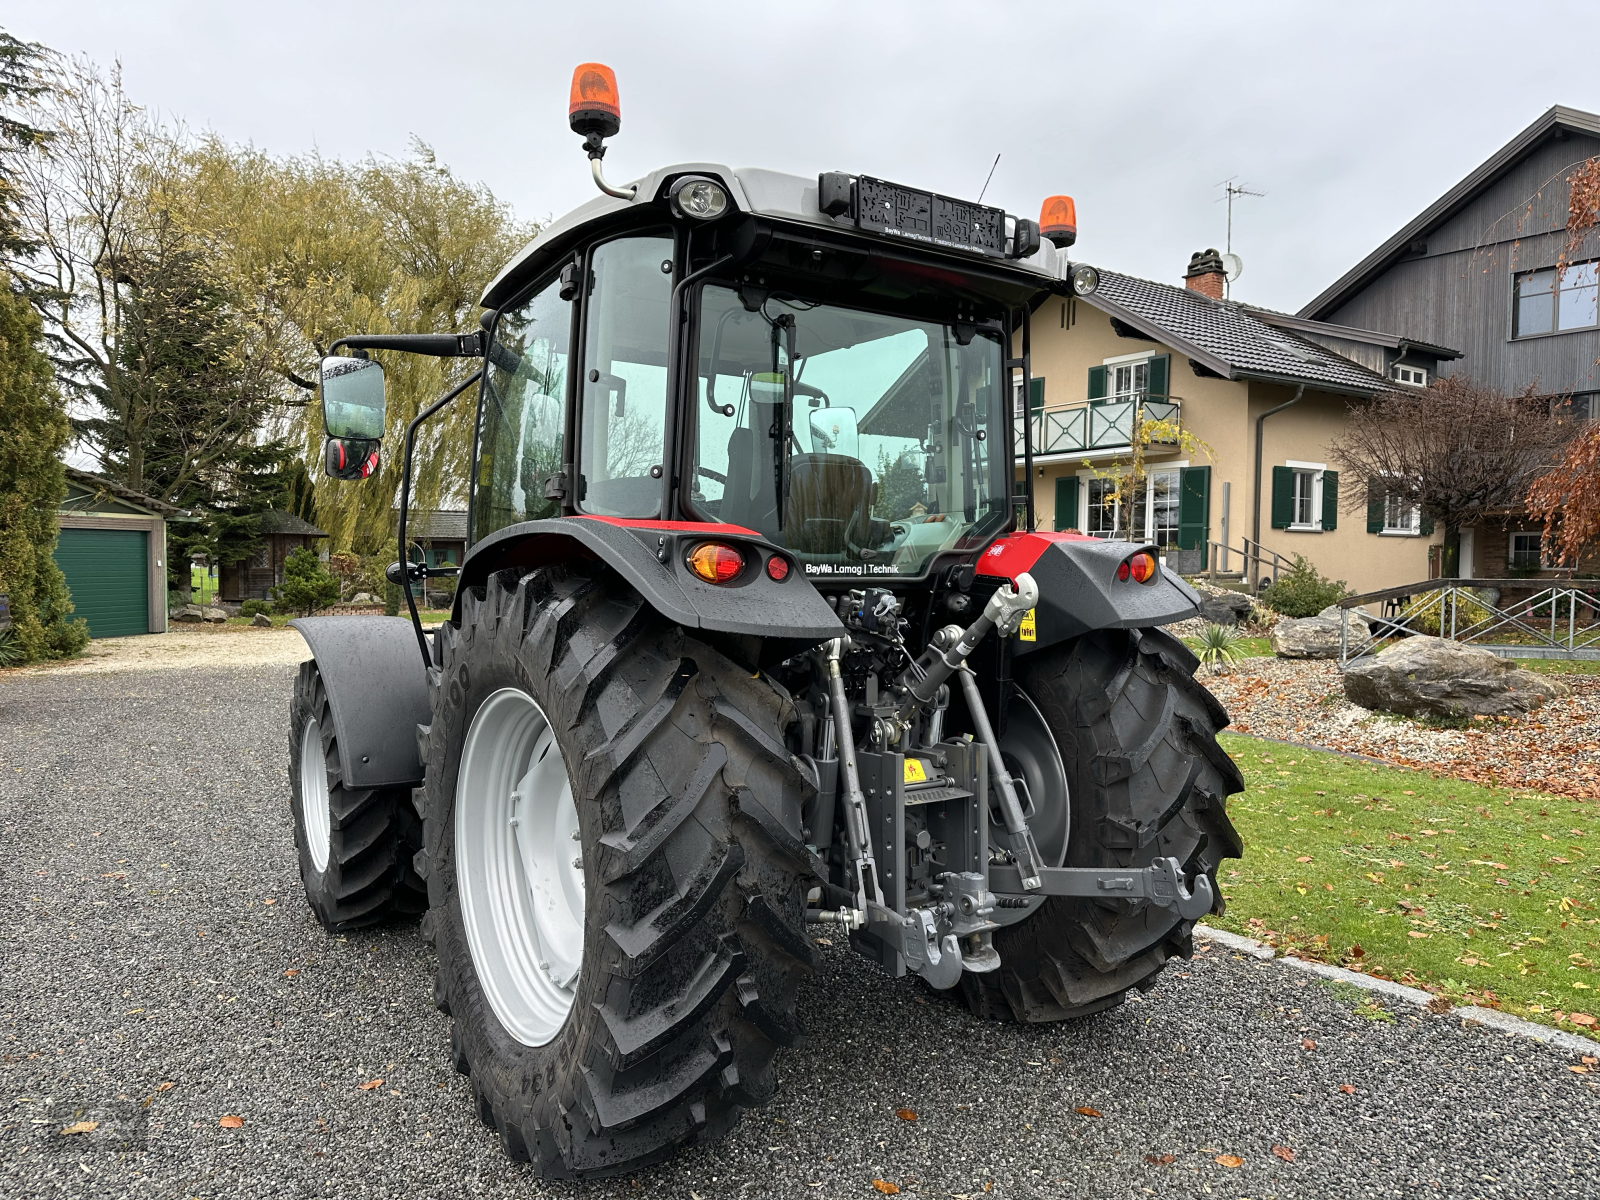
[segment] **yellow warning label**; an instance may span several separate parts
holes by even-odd
[[[926,768],[922,760],[915,758],[906,758],[904,762],[903,783],[921,783],[927,780]]]
[[[1018,632],[1019,639],[1024,641],[1033,642],[1037,641],[1037,632],[1035,616],[1035,609],[1030,608],[1023,617]]]

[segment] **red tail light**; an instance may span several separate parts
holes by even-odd
[[[695,546],[688,555],[687,564],[691,572],[707,583],[722,584],[732,581],[744,570],[744,559],[739,550],[730,545],[712,542],[704,542]]]
[[[1118,567],[1117,580],[1125,582],[1131,580],[1142,584],[1150,582],[1156,576],[1158,564],[1154,555],[1147,551],[1140,551],[1122,562]]]

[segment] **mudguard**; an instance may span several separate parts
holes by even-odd
[[[503,568],[538,566],[579,557],[602,561],[622,575],[663,617],[687,628],[766,638],[783,638],[811,644],[843,635],[845,631],[833,609],[804,576],[801,567],[785,554],[790,569],[782,581],[768,577],[765,561],[782,551],[753,531],[734,525],[636,520],[578,516],[521,523],[502,529],[474,544],[461,568],[453,618],[458,619],[462,593]],[[740,546],[749,564],[741,576],[727,585],[709,585],[690,573],[684,561],[692,545],[710,539]]]
[[[424,778],[417,746],[416,726],[431,721],[426,675],[412,625],[408,619],[367,616],[332,616],[295,619],[289,623],[305,638],[316,661],[329,697],[341,759],[342,778],[346,787],[368,788],[415,784]]]
[[[1181,578],[1164,567],[1146,584],[1117,579],[1118,567],[1132,555],[1144,549],[1160,557],[1154,546],[1092,538],[1076,533],[1014,533],[999,539],[979,556],[975,575],[1012,581],[1027,571],[1039,585],[1040,597],[1032,622],[1026,621],[1012,642],[1013,655],[1025,654],[1097,629],[1150,627],[1197,616],[1200,597]]]

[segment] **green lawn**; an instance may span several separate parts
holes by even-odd
[[[1551,659],[1513,659],[1517,666],[1537,673],[1594,675],[1600,673],[1600,661],[1586,660]]]
[[[1232,799],[1228,810],[1245,841],[1244,859],[1225,862],[1220,878],[1229,909],[1216,924],[1313,957],[1421,986],[1465,1003],[1488,1004],[1549,1024],[1598,1036],[1585,1017],[1600,1016],[1600,873],[1593,847],[1600,838],[1600,809],[1591,803],[1517,790],[1495,789],[1239,736],[1225,734],[1220,740],[1244,772],[1248,790]]]

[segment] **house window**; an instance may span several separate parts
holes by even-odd
[[[1388,534],[1417,534],[1420,530],[1420,512],[1418,507],[1403,497],[1387,493],[1384,503],[1384,520],[1382,532]]]
[[[1123,400],[1131,399],[1144,395],[1148,388],[1149,360],[1130,362],[1107,365],[1108,399]]]
[[[1105,478],[1089,478],[1088,483],[1088,515],[1086,532],[1093,536],[1105,538],[1117,538],[1119,506],[1114,496],[1115,483]]]
[[[1540,531],[1512,532],[1508,540],[1508,560],[1510,568],[1516,570],[1537,570],[1546,565],[1543,553],[1543,536]]]
[[[1177,547],[1178,533],[1179,471],[1174,469],[1148,472],[1145,489],[1147,508],[1138,514],[1146,518],[1147,536],[1135,540],[1145,540],[1163,549]]]
[[[1591,261],[1568,266],[1558,279],[1557,269],[1551,268],[1522,273],[1514,278],[1513,337],[1527,337],[1576,329],[1593,328],[1600,323],[1600,262]]]
[[[1151,470],[1142,483],[1130,486],[1120,500],[1114,498],[1115,481],[1102,478],[1088,478],[1088,533],[1101,538],[1151,543],[1163,549],[1176,547],[1178,543],[1180,476],[1178,469]]]
[[[1391,377],[1398,382],[1414,386],[1426,386],[1429,382],[1427,369],[1397,364],[1391,368]]]
[[[1293,474],[1291,528],[1310,528],[1316,525],[1316,479],[1318,472],[1312,470],[1296,469]]]

